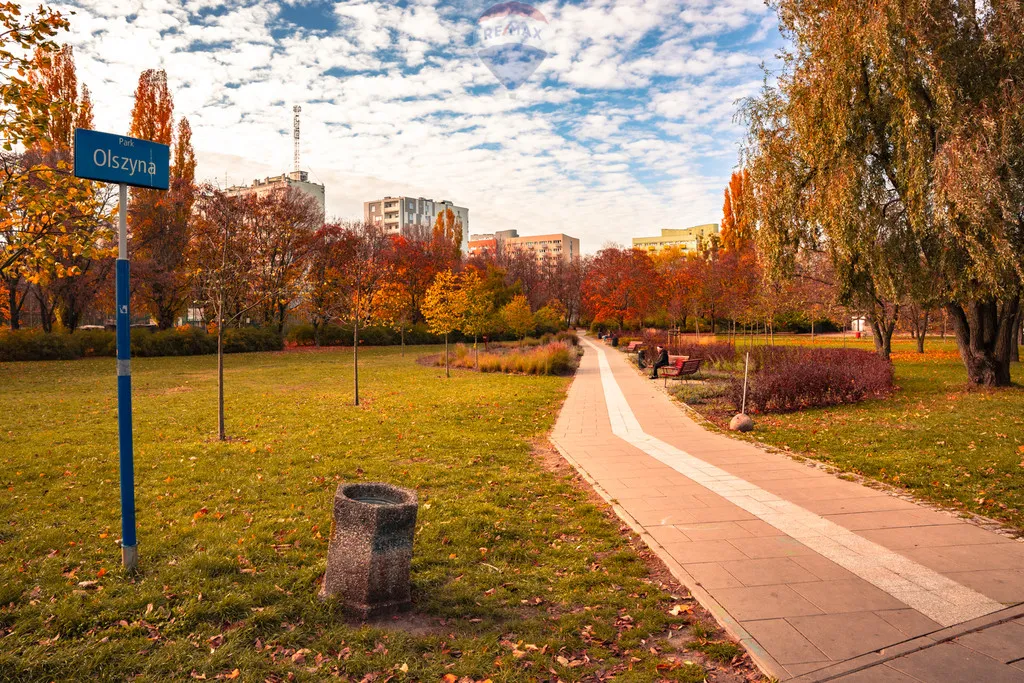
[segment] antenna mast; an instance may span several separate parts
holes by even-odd
[[[301,106],[296,105],[292,107],[294,112],[293,125],[294,155],[293,161],[294,165],[294,172],[298,173],[300,170],[300,118]]]

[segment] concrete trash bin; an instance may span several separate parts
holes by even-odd
[[[364,619],[396,612],[411,606],[410,567],[418,506],[417,492],[383,483],[341,483],[334,498],[332,533],[330,538],[326,571],[320,597],[325,598],[340,596],[346,610]]]

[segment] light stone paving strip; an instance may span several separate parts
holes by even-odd
[[[644,432],[615,378],[603,349],[588,341],[583,341],[597,353],[602,384],[612,431],[618,437],[735,505],[755,516],[942,625],[948,626],[1001,610],[1003,605],[912,560],[864,538],[837,524]]]

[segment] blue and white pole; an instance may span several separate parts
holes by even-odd
[[[127,243],[127,184],[119,183],[119,215],[118,234],[119,252],[116,264],[116,334],[118,389],[118,415],[121,507],[122,519],[122,560],[124,568],[129,571],[135,570],[138,563],[138,554],[136,534],[134,480],[132,409],[130,355],[129,266]]]

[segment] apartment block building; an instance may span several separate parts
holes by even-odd
[[[382,199],[364,202],[364,222],[382,224],[390,234],[401,234],[411,239],[426,239],[430,237],[435,220],[440,212],[451,209],[457,220],[462,223],[463,235],[463,252],[468,248],[469,223],[468,208],[457,206],[446,200],[437,201],[430,199],[400,196],[396,197],[387,196]]]
[[[550,234],[530,236],[520,236],[516,230],[498,231],[492,234],[471,235],[468,247],[468,254],[485,256],[496,255],[502,250],[518,250],[530,253],[540,262],[555,259],[560,259],[569,262],[580,256],[580,239],[563,234]]]
[[[309,182],[308,175],[306,171],[293,171],[282,175],[260,179],[255,179],[251,185],[245,186],[238,185],[229,187],[224,191],[227,196],[241,196],[253,194],[260,198],[276,191],[289,188],[295,188],[313,198],[317,202],[322,215],[325,211],[325,185]]]
[[[720,227],[718,223],[712,223],[695,226],[683,229],[661,229],[661,236],[649,237],[636,237],[632,239],[632,247],[654,252],[658,252],[669,247],[677,247],[684,251],[695,251],[702,240],[706,245],[711,236],[719,233]]]

